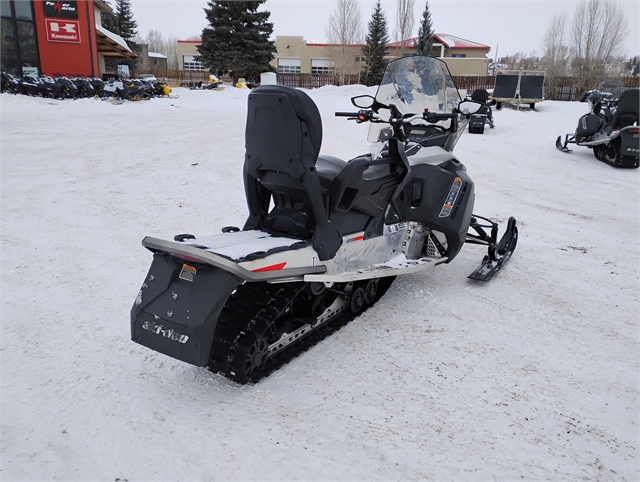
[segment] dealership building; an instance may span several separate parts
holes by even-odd
[[[111,7],[101,0],[58,1],[0,0],[1,31],[1,70],[16,75],[51,75],[58,74],[69,75],[100,76],[106,72],[105,59],[111,57],[124,60],[134,60],[136,56],[121,37],[102,27],[101,16],[103,12],[112,13]]]

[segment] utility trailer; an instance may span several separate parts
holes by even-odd
[[[495,76],[495,84],[492,97],[496,104],[496,109],[500,110],[503,104],[511,104],[519,107],[528,104],[531,109],[535,109],[535,104],[543,101],[543,90],[545,75],[545,71],[512,70]]]

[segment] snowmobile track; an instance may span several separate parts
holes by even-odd
[[[302,295],[310,285],[301,282],[277,284],[259,283],[245,283],[232,294],[220,315],[214,335],[208,369],[239,383],[254,383],[267,376],[276,370],[347,324],[376,303],[386,292],[396,277],[385,277],[378,280],[376,293],[372,300],[370,296],[359,313],[354,313],[347,308],[340,311],[333,317],[300,336],[291,344],[269,356],[266,353],[270,344],[275,342],[280,336],[274,325],[276,320],[282,322],[285,316],[290,318],[294,301],[301,301],[306,305],[302,308],[311,311],[313,304],[322,294],[311,297]],[[299,324],[306,322],[315,326],[317,318],[308,317],[292,317]],[[351,293],[355,293],[359,287],[364,288],[370,279],[352,285]],[[302,310],[298,302],[294,311]]]

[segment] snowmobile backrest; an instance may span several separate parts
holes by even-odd
[[[639,98],[640,89],[628,89],[622,93],[618,100],[618,105],[613,115],[610,126],[610,130],[620,129],[634,124],[638,122],[640,97]]]
[[[485,89],[475,89],[471,95],[471,99],[477,102],[486,102],[489,98],[489,94],[487,90]]]
[[[317,106],[307,94],[299,90],[279,85],[257,87],[249,94],[245,141],[244,181],[249,213],[244,229],[263,229],[268,212],[271,197],[296,196],[286,198],[289,204],[297,206],[299,198],[313,217],[313,244],[321,259],[329,259],[334,256],[342,241],[337,228],[331,225],[324,203],[320,178],[315,168],[322,141],[322,122]],[[287,230],[282,234],[300,235],[297,228],[291,233]],[[271,226],[290,224],[272,222]]]

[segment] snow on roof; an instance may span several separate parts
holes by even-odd
[[[97,31],[98,31],[115,42],[122,47],[128,51],[133,53],[123,38],[112,32],[97,24],[95,26]]]
[[[489,46],[467,40],[448,34],[439,34],[437,33],[433,35],[435,39],[443,44],[448,48],[486,49],[490,49]],[[404,40],[404,44],[405,48],[413,48],[415,43],[418,39],[418,37],[408,39]],[[399,41],[388,44],[388,47],[395,48],[399,48],[403,43]]]
[[[475,42],[474,42],[451,35],[447,34],[441,34],[435,33],[434,37],[442,42],[446,46],[450,48],[467,48],[488,49],[491,47]]]
[[[151,58],[156,58],[167,59],[167,56],[164,55],[159,53],[149,52],[148,55]]]

